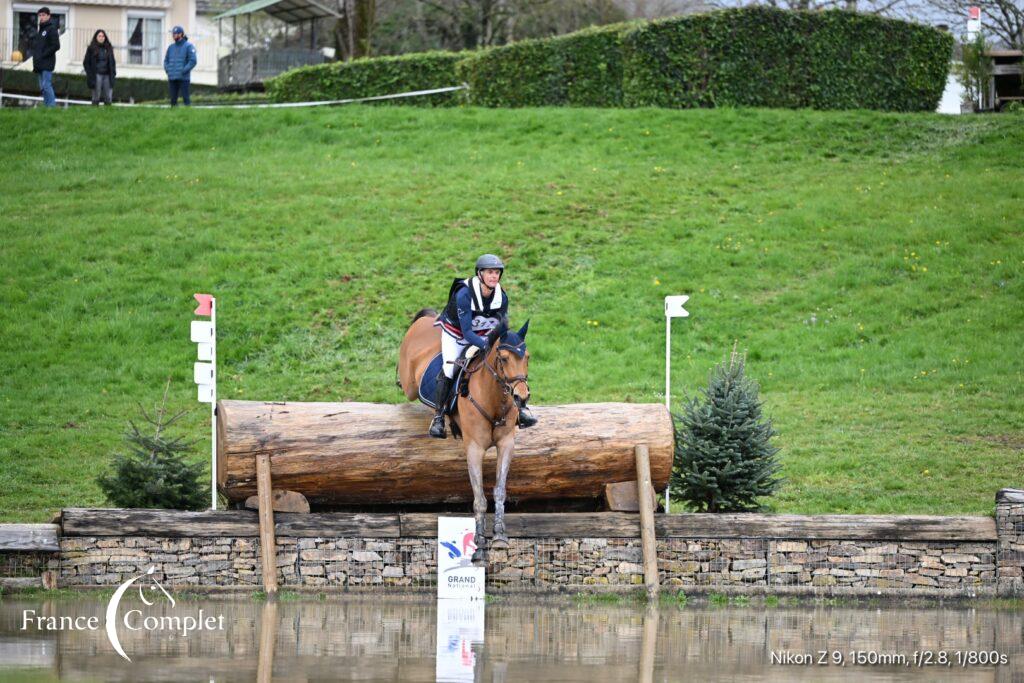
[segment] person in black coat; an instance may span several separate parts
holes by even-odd
[[[55,68],[55,56],[60,47],[58,26],[52,19],[49,7],[41,7],[37,13],[39,25],[37,30],[31,37],[29,54],[33,60],[33,70],[37,75],[45,107],[56,107],[56,99],[52,84],[52,74]]]
[[[116,65],[113,48],[104,30],[97,30],[94,35],[83,59],[83,66],[86,73],[88,86],[92,89],[92,105],[98,105],[101,98],[109,106],[112,102],[112,92],[116,71]]]

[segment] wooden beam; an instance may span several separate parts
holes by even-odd
[[[653,488],[651,481],[649,454],[648,447],[644,444],[638,444],[635,448],[637,483],[639,503],[641,540],[645,585],[649,598],[656,600],[659,588],[658,565],[655,524],[654,519],[654,507]]]
[[[957,517],[910,515],[877,516],[873,515],[774,515],[743,513],[729,514],[676,514],[655,516],[658,537],[715,538],[762,538],[825,540],[996,541],[997,537],[994,518],[989,517]]]
[[[604,513],[527,513],[505,514],[508,536],[518,538],[558,538],[575,537],[636,538],[640,536],[639,519],[637,514],[608,512]],[[437,517],[441,514],[448,516],[471,516],[471,513],[401,513],[401,537],[437,537]],[[489,514],[486,520],[486,534],[491,535],[493,516]]]
[[[711,538],[757,538],[822,540],[997,541],[995,522],[992,517],[970,516],[955,517],[935,516],[816,515],[812,516],[739,513],[735,514],[655,514],[655,529],[658,537]],[[257,513],[248,510],[204,511],[145,510],[65,508],[63,530],[65,536],[244,537],[257,537],[259,533]],[[275,515],[275,533],[282,536],[364,537],[369,538],[436,537],[438,513],[312,513],[307,515],[282,513]],[[640,519],[636,513],[604,512],[600,513],[517,513],[505,515],[510,536],[521,538],[576,537],[640,538]],[[448,515],[471,514],[467,511],[444,513]]]
[[[59,526],[55,524],[0,524],[0,551],[37,551],[56,552],[60,551],[59,540]]]
[[[275,530],[277,535],[293,537],[352,537],[375,538],[400,538],[399,514],[324,513],[283,513],[275,515]],[[436,535],[436,521],[433,535]]]
[[[63,512],[63,532],[65,536],[147,536],[170,537],[248,537],[258,536],[258,520],[256,512],[236,510],[216,511],[192,511],[149,509],[114,509],[66,508]]]
[[[276,550],[272,495],[271,462],[269,453],[257,453],[256,458],[257,482],[259,501],[258,515],[259,519],[262,573],[264,589],[269,599],[275,598],[277,590]]]

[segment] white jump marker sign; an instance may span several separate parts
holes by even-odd
[[[670,368],[671,346],[671,319],[679,317],[688,317],[689,313],[684,307],[689,298],[688,294],[667,296],[664,301],[666,324],[666,345],[665,402],[666,408],[671,412],[670,397]],[[670,498],[669,488],[665,489],[665,510],[669,512]]]
[[[216,425],[216,340],[215,317],[215,299],[212,295],[196,293],[193,297],[200,303],[194,312],[195,315],[211,317],[209,321],[193,320],[190,326],[190,339],[197,344],[197,358],[199,362],[194,362],[194,381],[197,386],[197,400],[211,405],[211,509],[216,509],[217,505],[216,483],[217,461],[216,438],[217,434]]]

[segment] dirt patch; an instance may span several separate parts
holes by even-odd
[[[975,444],[982,443],[1015,450],[1024,450],[1024,434],[996,434],[994,435],[986,435],[962,437],[956,439],[957,442],[967,444]]]

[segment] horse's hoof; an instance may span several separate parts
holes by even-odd
[[[490,547],[496,550],[504,550],[509,548],[509,543],[507,537],[501,536],[500,537],[496,537],[491,540]]]

